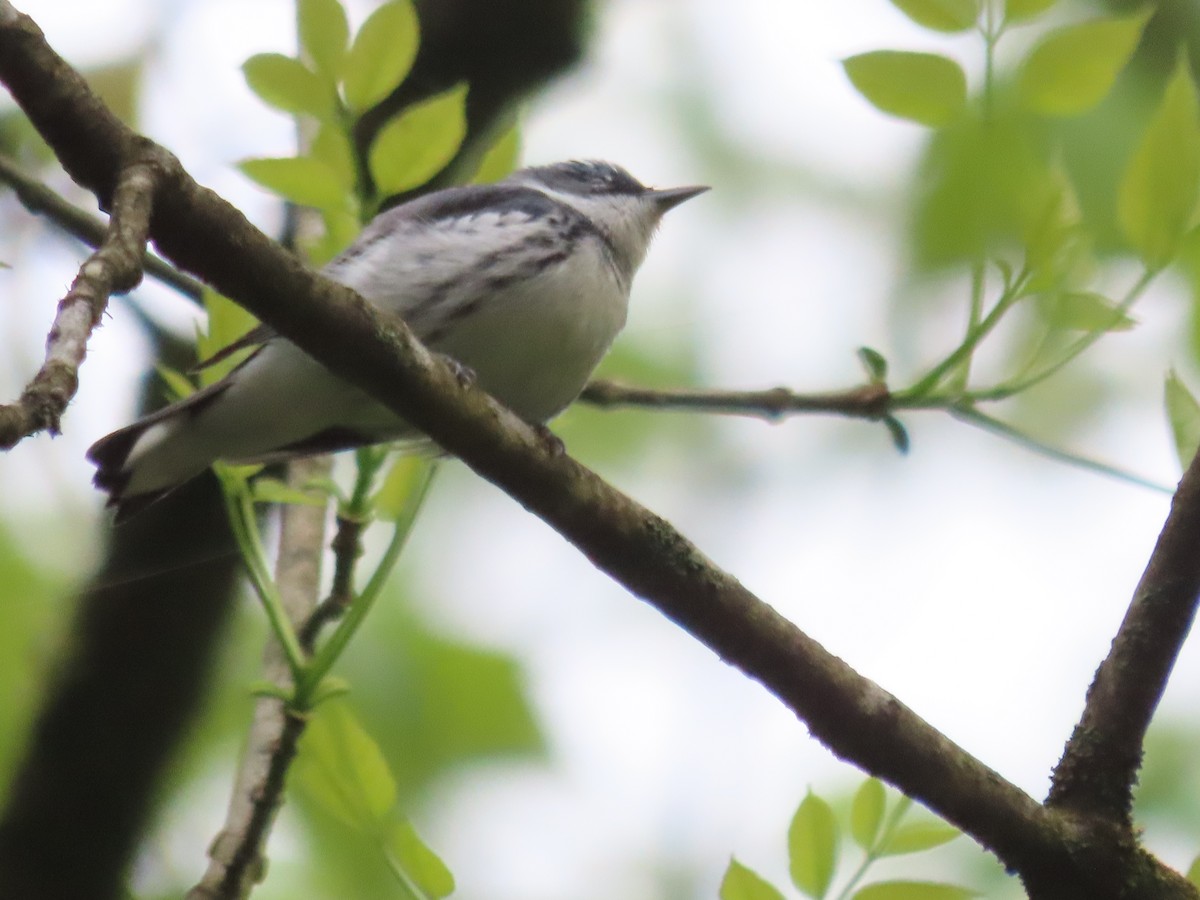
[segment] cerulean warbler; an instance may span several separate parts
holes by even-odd
[[[660,190],[647,188],[617,165],[574,161],[519,170],[501,183],[450,188],[404,203],[377,216],[348,249],[322,269],[324,276],[348,286],[380,308],[400,315],[427,346],[451,358],[473,373],[479,385],[530,423],[543,423],[573,402],[625,323],[631,282],[663,213],[708,189],[699,186]],[[221,380],[97,441],[87,453],[98,468],[94,479],[122,519],[207,469],[214,461],[264,462],[418,436],[412,427],[366,394],[335,376],[293,344],[260,325],[217,357],[223,358],[235,349],[255,347],[254,353]]]

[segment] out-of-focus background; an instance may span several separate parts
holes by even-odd
[[[552,530],[458,464],[440,476],[391,589],[343,666],[356,710],[392,759],[418,829],[454,870],[462,897],[477,900],[713,898],[730,854],[786,884],[785,827],[808,788],[836,797],[858,781],[774,699],[596,571]],[[904,415],[913,449],[899,456],[882,426],[810,415],[779,422],[576,407],[554,425],[574,456],[676,525],[708,555],[830,649],[1032,795],[1040,797],[1167,513],[1169,495],[1054,462],[934,412]],[[963,330],[968,268],[922,269],[913,264],[912,216],[929,132],[879,113],[853,91],[839,60],[884,46],[950,53],[977,80],[984,65],[978,36],[936,36],[915,26],[884,0],[823,3],[615,0],[597,5],[585,63],[530,101],[522,119],[523,160],[532,164],[574,157],[612,159],[656,187],[707,182],[714,191],[669,214],[635,286],[630,324],[603,373],[660,386],[845,388],[863,380],[855,349],[867,344],[885,353],[899,382],[952,346]],[[70,589],[90,573],[107,522],[82,454],[93,440],[130,419],[150,351],[130,304],[186,334],[196,314],[192,305],[150,282],[112,309],[94,340],[61,436],[29,439],[0,462],[0,579],[9,598],[0,635],[0,772],[10,772],[57,659],[70,650]],[[234,170],[239,159],[291,153],[294,125],[251,95],[238,67],[253,52],[294,52],[294,10],[287,0],[126,0],[101,4],[32,0],[23,5],[74,66],[112,73],[133,59],[142,64],[133,99],[139,125],[270,234],[281,229],[281,204]],[[1111,462],[1169,488],[1180,473],[1161,399],[1168,368],[1197,385],[1188,284],[1168,271],[1137,307],[1138,329],[1109,336],[1060,378],[997,412],[1050,443]],[[157,825],[142,851],[132,884],[139,896],[170,896],[197,877],[224,808],[265,628],[248,600],[227,646],[207,707],[170,779]],[[4,195],[0,204],[0,392],[11,399],[36,367],[50,317],[83,251]],[[1182,655],[1150,747],[1143,810],[1150,845],[1182,868],[1196,853],[1195,822],[1179,812],[1200,796],[1195,764],[1184,762],[1200,693],[1200,656],[1190,647]],[[314,847],[340,838],[302,818],[303,800],[284,811],[262,897],[347,896],[332,863],[314,863]],[[974,884],[992,896],[1016,896],[987,860],[960,840],[918,871]],[[1048,25],[1096,14],[1100,6],[1065,3],[1010,42],[1017,49]],[[1137,275],[1120,255],[1103,258],[1096,281],[1117,296]],[[451,675],[413,714],[413,684],[443,665]],[[59,174],[49,180],[85,205],[90,201]],[[370,4],[346,4],[361,22]]]

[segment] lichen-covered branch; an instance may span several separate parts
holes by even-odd
[[[60,302],[47,339],[44,363],[16,402],[0,407],[0,448],[10,449],[26,437],[44,430],[56,435],[62,414],[78,389],[78,371],[86,355],[88,339],[104,313],[110,295],[131,290],[142,278],[142,261],[155,192],[162,176],[157,149],[147,143],[144,152],[125,161],[117,176],[109,225],[98,249],[83,264],[67,293]]]
[[[26,173],[9,159],[0,155],[0,182],[9,185],[20,202],[29,212],[44,216],[63,232],[73,235],[89,247],[100,248],[105,238],[108,226],[101,219],[78,208],[46,185]],[[152,253],[146,252],[143,258],[143,268],[146,274],[173,288],[184,296],[196,301],[200,299],[203,287],[200,282],[179,271]]]

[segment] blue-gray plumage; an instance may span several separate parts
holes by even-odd
[[[411,201],[378,215],[347,250],[324,268],[324,276],[351,287],[371,303],[401,316],[423,342],[471,370],[482,387],[530,423],[546,422],[574,400],[624,324],[631,282],[663,213],[707,188],[648,189],[619,167],[607,163],[578,161],[525,169],[496,184],[451,188]],[[275,460],[421,435],[385,407],[332,374],[296,346],[260,326],[235,344],[256,347],[255,353],[221,381],[101,439],[87,453],[98,468],[95,478],[122,519],[208,468],[216,460],[247,462]]]

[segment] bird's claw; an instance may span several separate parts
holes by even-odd
[[[538,423],[532,426],[539,442],[546,453],[552,457],[559,457],[565,454],[565,445],[563,441],[549,429],[546,425]]]
[[[439,354],[442,360],[450,369],[461,388],[468,388],[475,383],[477,377],[475,371],[452,357],[444,354]]]

